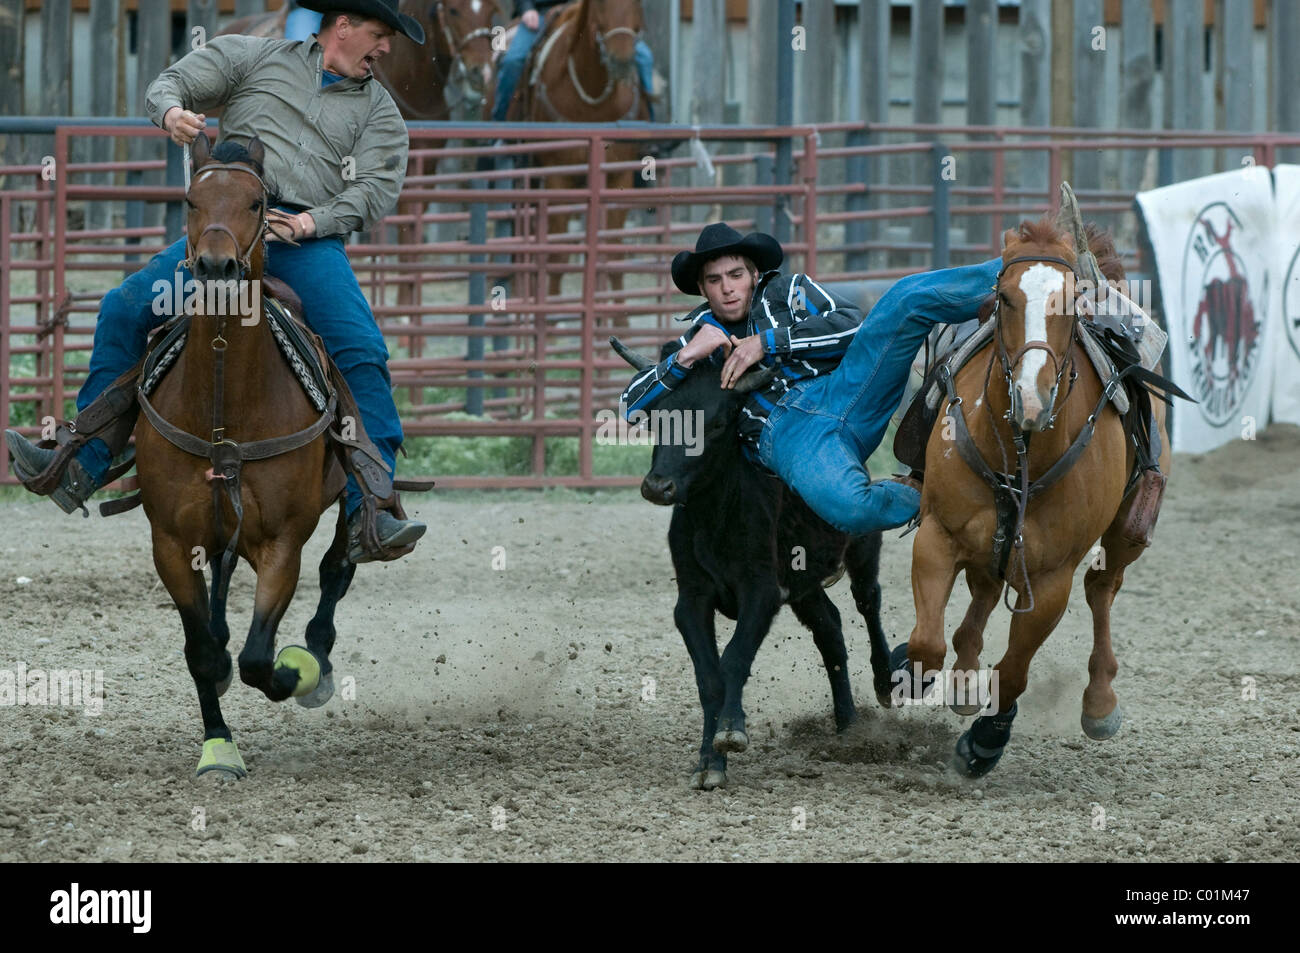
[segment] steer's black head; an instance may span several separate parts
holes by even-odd
[[[748,393],[770,381],[774,372],[767,370],[751,371],[741,377],[734,389],[722,389],[721,384],[721,362],[716,359],[697,361],[682,381],[655,402],[642,419],[654,439],[651,469],[641,484],[641,493],[648,501],[661,505],[685,504],[692,485],[716,486],[740,460],[740,446],[737,431],[738,418]],[[609,342],[623,358],[639,370],[653,366],[655,362],[627,349],[614,337]],[[665,345],[663,356],[667,356],[673,345]]]

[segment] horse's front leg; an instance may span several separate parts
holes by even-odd
[[[332,665],[329,658],[336,636],[334,621],[335,608],[350,586],[356,567],[348,558],[347,524],[344,503],[340,501],[335,535],[332,544],[320,563],[319,574],[321,594],[316,614],[308,624],[306,632],[307,649],[317,658],[321,672],[320,680],[315,690],[296,699],[303,707],[318,707],[328,701],[333,692]]]
[[[223,642],[215,633],[209,612],[208,597],[202,571],[193,567],[191,549],[179,539],[155,530],[153,536],[153,551],[155,566],[181,617],[185,635],[185,655],[188,668],[196,686],[204,729],[203,751],[196,773],[221,772],[234,777],[244,777],[247,772],[220,709],[219,697],[229,685],[232,674],[232,662]]]
[[[983,707],[982,702],[969,691],[973,684],[977,686],[984,632],[990,615],[996,607],[1002,588],[998,581],[979,568],[972,567],[965,570],[966,581],[971,597],[971,602],[961,624],[954,633],[952,642],[957,655],[953,676],[955,686],[966,685],[965,693],[960,699],[956,695],[948,700],[953,711],[962,715],[976,715]]]
[[[315,690],[320,681],[320,664],[308,650],[295,646],[286,647],[280,658],[273,658],[276,630],[295,592],[301,564],[301,548],[289,540],[279,539],[262,545],[254,558],[249,558],[258,571],[253,620],[245,645],[238,658],[241,681],[260,690],[272,701],[281,701],[293,695],[305,696]]]
[[[952,537],[931,517],[923,521],[917,533],[913,549],[912,576],[916,622],[907,644],[898,646],[891,655],[891,668],[895,674],[895,700],[910,699],[919,701],[934,676],[928,674],[941,671],[946,653],[944,634],[944,613],[956,576],[956,552]],[[919,663],[924,678],[915,680],[915,667]],[[897,698],[901,689],[902,699]]]

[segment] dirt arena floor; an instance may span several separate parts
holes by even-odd
[[[831,591],[845,618],[861,721],[843,737],[833,734],[828,687],[811,639],[785,610],[757,659],[746,698],[752,747],[731,759],[728,788],[707,793],[686,788],[701,729],[690,662],[671,619],[674,591],[665,537],[669,514],[632,494],[441,494],[415,507],[432,529],[414,555],[395,564],[363,566],[340,610],[335,682],[356,687],[317,711],[273,703],[236,680],[222,704],[251,775],[239,782],[192,777],[203,737],[177,616],[153,569],[142,511],[111,519],[66,517],[47,502],[0,504],[0,669],[102,669],[106,691],[101,715],[70,706],[0,706],[0,860],[954,860],[1292,861],[1300,850],[1300,430],[1276,425],[1253,442],[1238,442],[1203,457],[1179,456],[1153,548],[1132,568],[1115,608],[1116,685],[1127,720],[1115,739],[1092,743],[1078,727],[1092,629],[1078,574],[1071,610],[1037,657],[1008,752],[992,775],[975,782],[957,780],[944,767],[965,720],[941,707],[889,713],[873,702],[865,631],[843,581]],[[889,538],[883,559],[884,621],[893,643],[906,638],[914,618],[909,586],[910,541]],[[280,630],[280,645],[299,640],[316,601],[316,566],[333,526],[327,519],[309,546],[298,596]],[[235,650],[251,617],[252,571],[242,565],[231,590]],[[994,662],[1005,648],[1008,613],[1000,608],[990,624],[984,661]],[[957,598],[949,609],[949,633],[965,608]]]

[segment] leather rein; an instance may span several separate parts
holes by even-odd
[[[224,337],[226,314],[216,315],[216,333],[211,342],[213,353],[213,409],[210,440],[206,440],[181,429],[165,419],[151,403],[141,387],[137,385],[136,397],[143,412],[158,433],[183,452],[210,460],[211,466],[204,475],[212,487],[216,531],[219,538],[223,530],[221,499],[223,489],[236,517],[236,523],[222,556],[220,579],[214,589],[214,597],[224,600],[235,561],[243,514],[241,486],[241,468],[245,461],[271,458],[306,446],[327,431],[335,416],[338,397],[333,390],[329,391],[326,408],[314,424],[292,434],[242,443],[226,438],[224,418],[225,351],[228,343]],[[210,231],[223,232],[233,240],[240,266],[239,281],[247,280],[251,265],[251,253],[259,242],[265,243],[265,236],[270,227],[267,217],[268,189],[262,177],[248,165],[233,163],[208,163],[197,171],[194,182],[200,181],[207,173],[224,170],[240,172],[255,177],[262,189],[261,213],[258,231],[241,255],[238,239],[228,227],[220,223],[209,223],[199,235],[199,244]],[[181,264],[192,272],[195,249],[187,236],[187,257]]]
[[[1028,480],[1028,451],[1031,433],[1022,431],[1009,408],[1005,418],[1011,427],[1017,463],[1015,474],[1006,472],[1007,457],[994,420],[992,429],[1002,455],[1003,472],[995,471],[984,458],[970,434],[962,408],[963,398],[957,394],[950,361],[939,368],[939,378],[946,391],[948,415],[953,419],[956,448],[964,462],[993,492],[998,525],[992,541],[991,569],[1004,584],[1003,601],[1013,613],[1033,612],[1034,600],[1025,564],[1023,534],[1027,504],[1059,481],[1076,464],[1093,437],[1096,421],[1121,383],[1125,372],[1116,372],[1104,383],[1101,395],[1082,429],[1059,459],[1035,481]],[[1069,353],[1062,361],[1046,342],[1029,341],[1010,356],[1006,350],[1000,317],[1002,277],[1011,265],[1024,262],[1048,262],[1062,265],[1078,276],[1074,264],[1056,256],[1023,256],[1010,259],[998,273],[997,298],[992,316],[996,329],[996,352],[991,355],[984,385],[983,402],[992,418],[987,391],[994,363],[999,361],[1009,394],[1014,393],[1013,369],[1029,350],[1047,350],[1056,369],[1052,408],[1046,428],[1050,430],[1071,394],[1078,374],[1074,361],[1074,344],[1080,331],[1077,307],[1073,311]],[[1022,610],[1009,605],[1007,569],[1013,549],[1018,559],[1029,605]],[[1070,367],[1069,389],[1057,407],[1056,397],[1066,365]]]

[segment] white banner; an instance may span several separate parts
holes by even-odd
[[[1275,356],[1272,413],[1274,420],[1300,425],[1300,165],[1279,165],[1274,168],[1275,203],[1278,233],[1275,274],[1280,276],[1277,293],[1280,336],[1274,348]]]
[[[1172,379],[1200,403],[1175,402],[1172,441],[1174,451],[1200,453],[1263,429],[1268,419],[1275,355],[1279,345],[1276,213],[1269,169],[1250,166],[1242,170],[1213,175],[1137,195],[1154,252],[1165,318],[1168,324]]]

